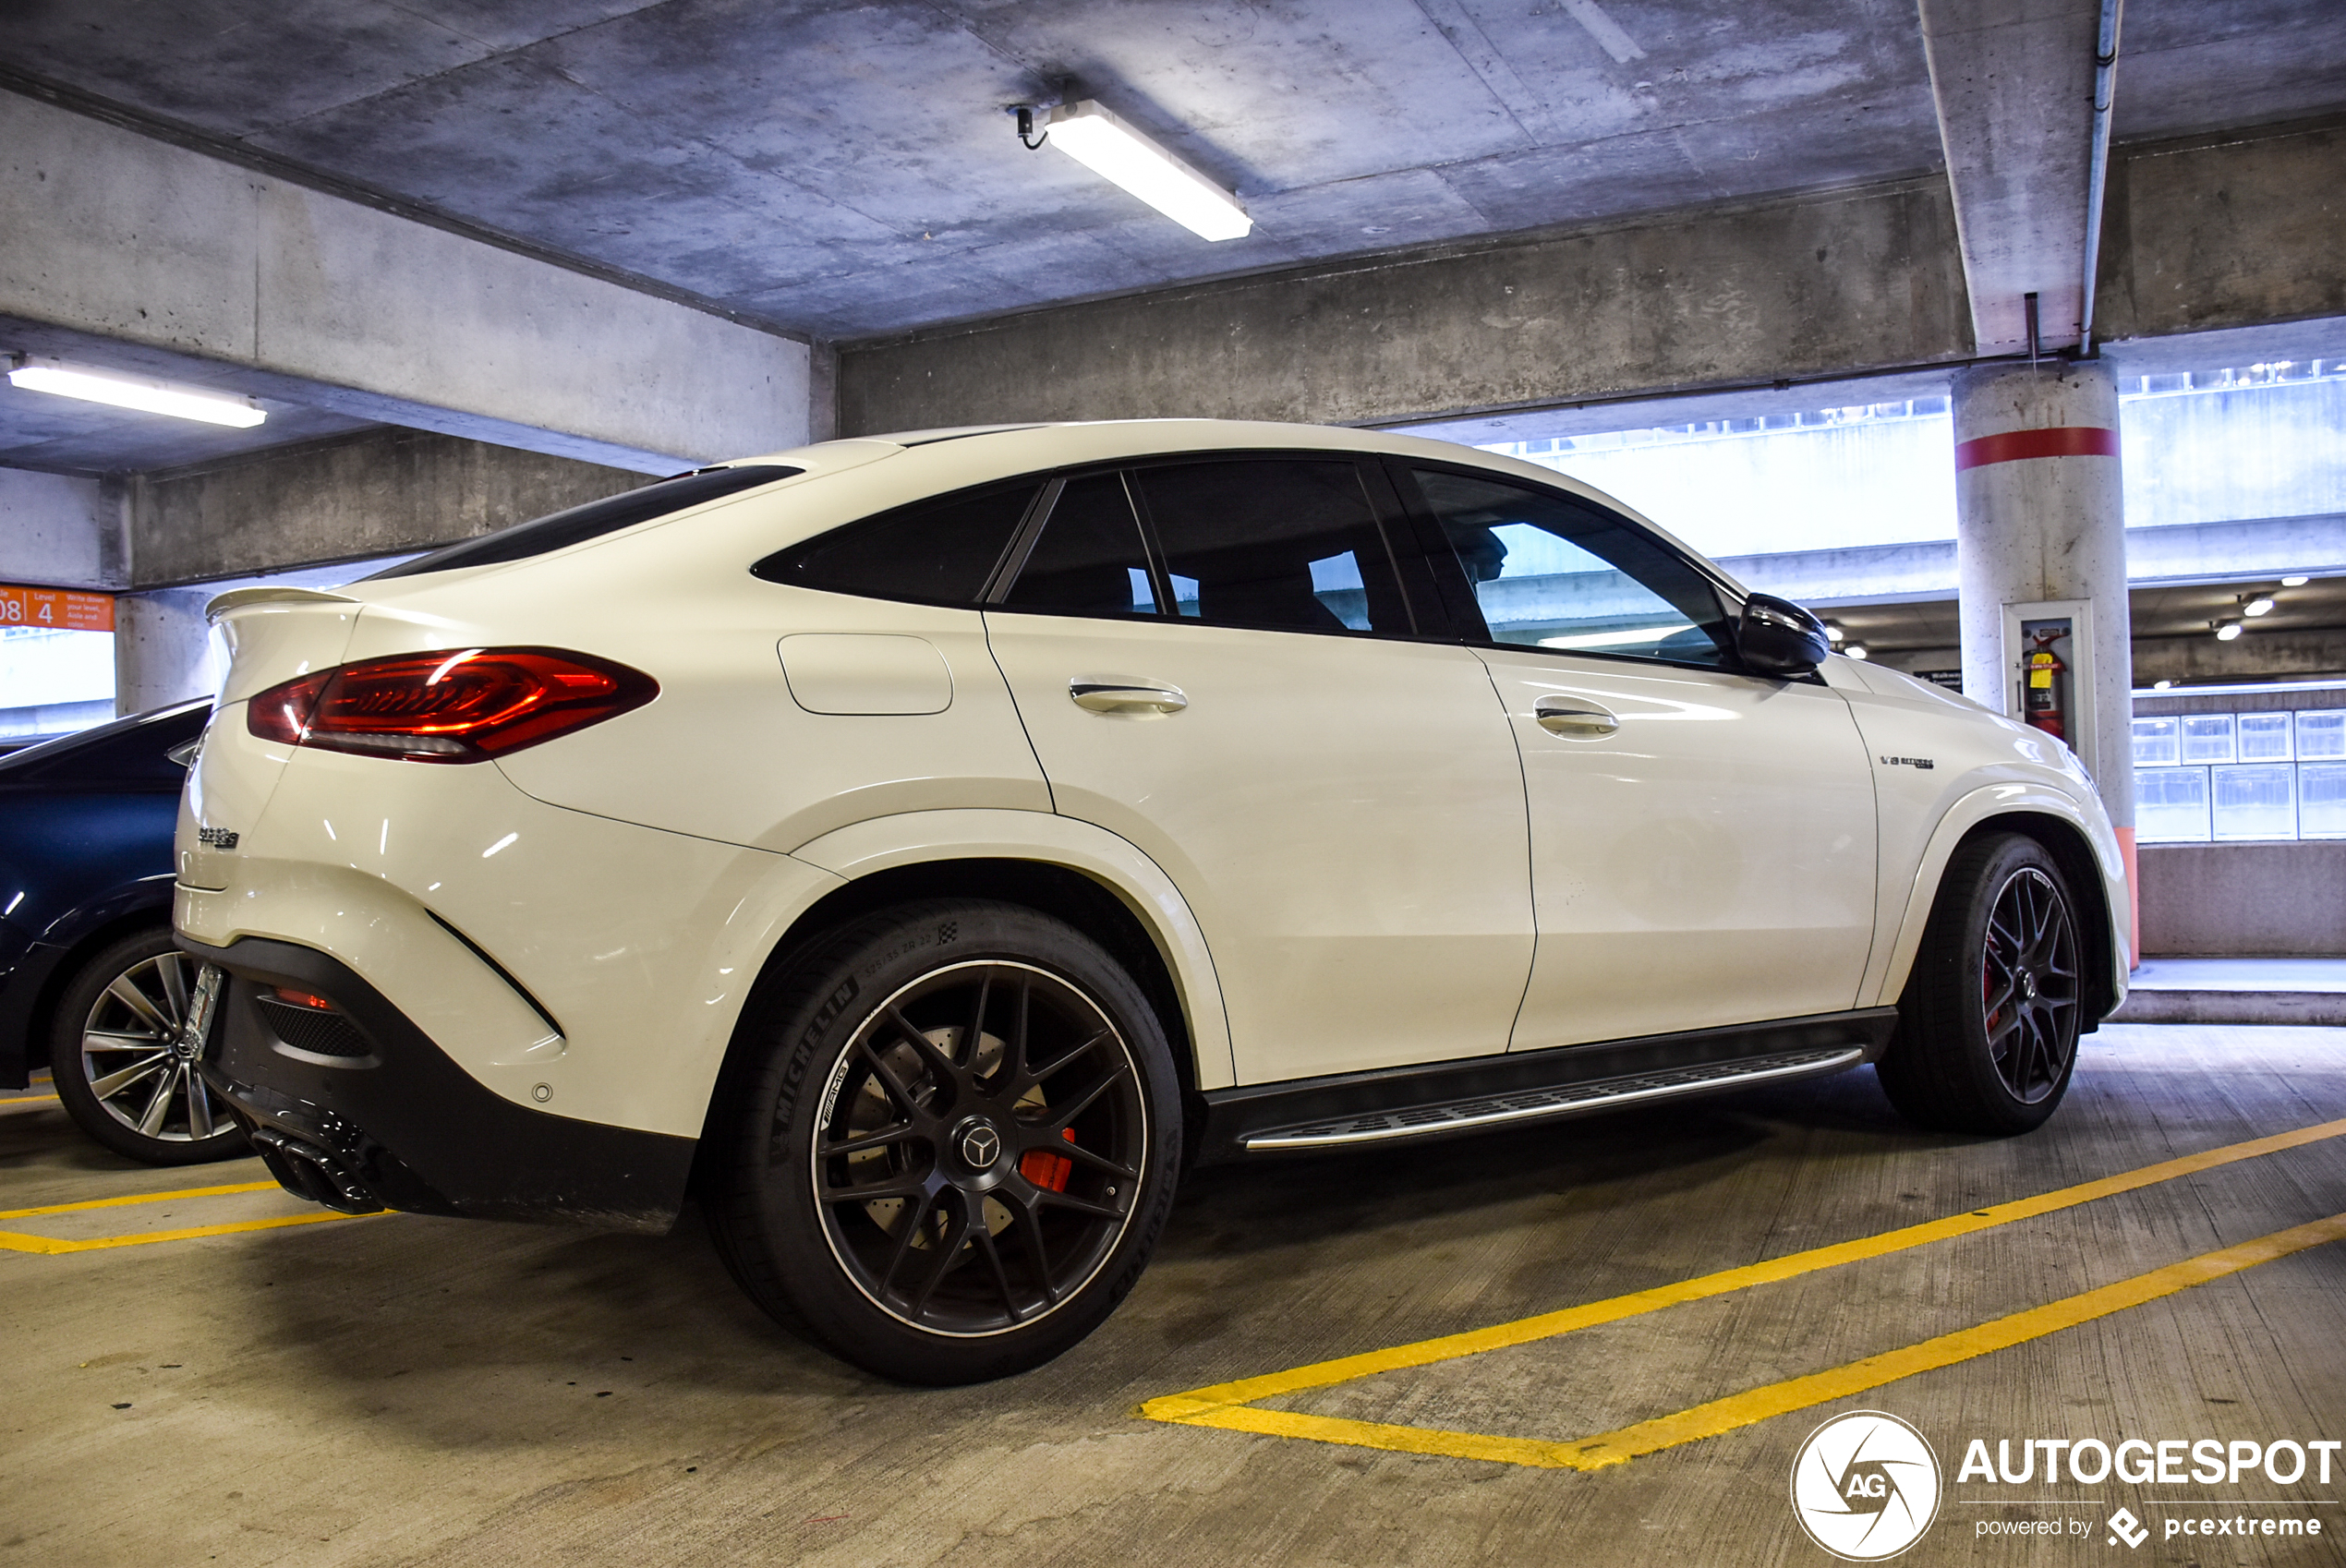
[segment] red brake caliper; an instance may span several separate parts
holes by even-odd
[[[1022,1155],[1019,1167],[1022,1176],[1034,1186],[1056,1192],[1065,1192],[1074,1164],[1069,1158],[1042,1150],[1033,1150]],[[1071,1144],[1076,1141],[1071,1128],[1063,1129],[1063,1139]]]

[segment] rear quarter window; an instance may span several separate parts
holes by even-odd
[[[1041,481],[1026,481],[925,501],[848,524],[756,561],[752,574],[766,581],[874,597],[959,606],[976,606],[1042,487]]]

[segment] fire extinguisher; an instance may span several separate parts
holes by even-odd
[[[2069,667],[2051,651],[2051,645],[2067,634],[2062,629],[2032,632],[2031,637],[2036,645],[2026,658],[2025,722],[2064,740],[2064,716],[2055,678]]]

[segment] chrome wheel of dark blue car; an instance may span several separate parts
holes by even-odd
[[[173,947],[168,930],[148,930],[116,942],[92,958],[60,1001],[52,1054],[53,1070],[61,1102],[88,1134],[117,1152],[151,1164],[200,1163],[243,1152],[245,1138],[206,1087],[201,1072],[219,976]]]

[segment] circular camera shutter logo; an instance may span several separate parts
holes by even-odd
[[[1881,1412],[1865,1411],[1843,1415],[1822,1424],[1811,1433],[1794,1460],[1790,1497],[1796,1515],[1809,1537],[1826,1551],[1847,1561],[1872,1562],[1893,1557],[1917,1541],[1932,1521],[1941,1499],[1941,1475],[1935,1453],[1922,1435],[1905,1421]]]

